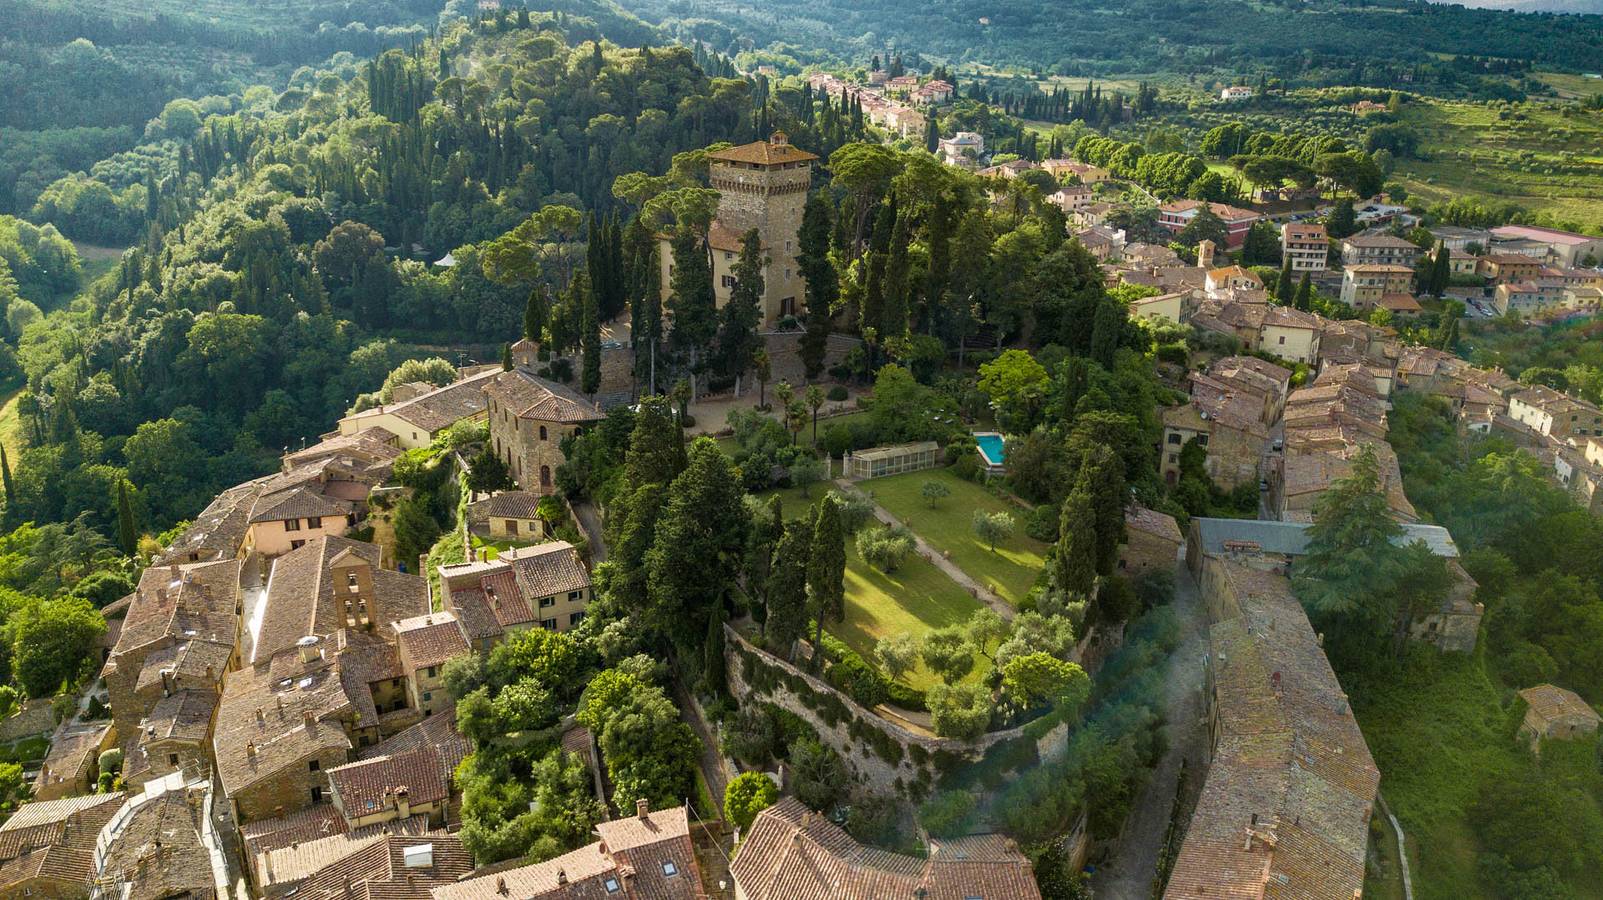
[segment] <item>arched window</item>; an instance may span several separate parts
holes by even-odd
[[[546,441],[548,439],[547,430],[546,426],[542,425],[539,428],[539,439],[542,441]]]
[[[550,487],[552,483],[551,476],[551,468],[547,465],[542,465],[540,469],[540,482],[542,487]]]

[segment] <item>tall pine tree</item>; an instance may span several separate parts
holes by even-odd
[[[119,547],[125,555],[133,555],[137,548],[138,536],[128,491],[128,482],[124,479],[118,482],[118,541]]]

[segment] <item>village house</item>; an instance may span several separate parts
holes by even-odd
[[[48,801],[37,801],[24,804],[0,826],[0,898],[89,898],[91,880],[95,875],[95,848],[101,831],[123,805],[127,795],[119,791]]]
[[[462,564],[440,566],[439,571],[446,610],[458,620],[469,645],[484,653],[512,632],[537,626],[552,631],[566,631],[581,622],[591,595],[590,573],[572,545],[564,541],[553,541],[533,546],[503,551],[494,562],[482,558]]]
[[[221,852],[221,837],[214,822],[202,813],[211,797],[210,785],[203,779],[196,779],[183,786],[171,786],[155,796],[132,797],[99,835],[94,897],[124,900],[172,900],[176,898],[214,898],[230,885],[230,872]]]
[[[269,852],[262,868],[269,879],[259,883],[259,895],[267,900],[292,897],[296,900],[345,900],[356,897],[392,900],[429,900],[431,890],[452,885],[472,871],[473,859],[456,834],[439,831],[411,834],[399,834],[381,830],[361,837],[345,834],[317,838]]]
[[[1040,900],[1030,863],[1011,840],[989,833],[950,839],[930,838],[927,856],[918,859],[861,845],[837,825],[788,796],[758,813],[731,868],[735,900],[833,900],[848,897],[1006,898],[1010,900]],[[460,900],[454,896],[441,896],[439,900]]]
[[[1572,691],[1549,684],[1540,684],[1517,692],[1527,707],[1519,733],[1528,740],[1534,749],[1539,749],[1540,742],[1546,740],[1563,740],[1595,735],[1599,730],[1600,716],[1584,699]]]
[[[1524,281],[1537,278],[1544,267],[1541,261],[1525,255],[1509,253],[1498,253],[1480,257],[1477,264],[1476,274],[1496,284]]]
[[[655,900],[699,900],[705,896],[686,809],[682,806],[654,812],[643,798],[633,816],[624,816],[596,825],[598,841],[537,864],[511,868],[497,866],[453,884],[433,888],[432,900],[571,900],[575,898],[651,898]],[[787,891],[786,900],[802,900],[805,895]],[[735,896],[741,897],[738,876]]]
[[[975,168],[977,159],[985,154],[985,141],[979,133],[959,131],[953,137],[940,139],[938,143],[938,154],[944,163],[967,168]]]
[[[1527,317],[1537,317],[1552,311],[1563,309],[1566,303],[1566,287],[1555,279],[1538,278],[1532,280],[1498,283],[1495,288],[1492,304],[1499,315],[1507,315],[1512,313]]]
[[[1603,411],[1589,403],[1542,385],[1533,385],[1509,398],[1509,416],[1538,434],[1561,441],[1579,443],[1589,436],[1603,436]]]
[[[1255,349],[1285,360],[1311,364],[1317,361],[1322,328],[1320,318],[1314,314],[1283,306],[1269,306],[1262,321],[1261,333]]]
[[[249,519],[264,479],[257,479],[225,490],[212,500],[154,561],[158,565],[212,561],[239,557],[250,527]]]
[[[271,661],[275,654],[296,648],[306,636],[327,636],[345,628],[380,634],[388,641],[394,638],[392,623],[428,612],[429,606],[427,579],[380,567],[378,546],[339,537],[313,539],[302,547],[273,561],[262,602],[267,605],[255,637],[250,664],[259,665]]]
[[[443,670],[446,662],[455,657],[467,655],[470,651],[465,634],[455,616],[448,612],[440,611],[412,617],[393,624],[401,668],[406,684],[408,706],[421,711],[425,718],[438,713],[449,713],[454,707],[443,679]]]
[[[719,193],[718,209],[708,237],[713,262],[715,306],[720,309],[727,304],[734,287],[733,267],[742,250],[744,237],[750,230],[757,230],[764,258],[764,292],[760,305],[763,327],[772,329],[784,317],[798,315],[805,288],[796,256],[798,252],[797,237],[816,155],[791,145],[784,132],[775,132],[769,139],[708,153],[710,186]],[[673,263],[672,242],[666,234],[659,236],[660,279],[663,302],[670,298]]]
[[[920,86],[911,93],[910,102],[917,106],[932,106],[950,102],[953,98],[954,86],[950,83],[943,80],[933,80]]]
[[[990,177],[1010,180],[1025,172],[1035,169],[1035,164],[1027,160],[1015,159],[979,170],[977,174],[982,177]]]
[[[1344,267],[1340,301],[1358,309],[1371,309],[1382,306],[1386,297],[1398,294],[1413,299],[1410,293],[1414,271],[1408,266],[1389,263],[1363,263]]]
[[[1221,91],[1219,96],[1220,102],[1234,102],[1250,99],[1254,96],[1254,92],[1253,88],[1243,85],[1235,85],[1224,87]]]
[[[1238,265],[1209,269],[1205,275],[1204,292],[1212,299],[1229,299],[1236,290],[1262,290],[1264,286],[1262,280],[1254,273]]]
[[[541,519],[538,512],[541,495],[535,493],[514,490],[497,493],[483,504],[491,538],[499,540],[536,541],[552,536],[552,525]]]
[[[1387,233],[1353,235],[1342,241],[1342,262],[1345,267],[1364,265],[1386,265],[1412,267],[1424,252],[1422,248],[1407,240]]]
[[[1233,248],[1241,247],[1252,224],[1262,218],[1258,213],[1216,202],[1207,202],[1187,199],[1169,202],[1159,207],[1158,224],[1176,235],[1186,227],[1204,205],[1224,223],[1228,247]]]
[[[1106,225],[1098,225],[1074,233],[1075,238],[1101,262],[1120,256],[1125,246],[1126,232]]]
[[[1191,403],[1163,411],[1164,433],[1159,473],[1171,485],[1179,478],[1179,456],[1185,444],[1194,439],[1207,450],[1204,467],[1211,480],[1226,491],[1245,483],[1256,482],[1271,423],[1277,417],[1291,372],[1268,363],[1263,371],[1243,364],[1241,356],[1218,360],[1207,372],[1191,375]],[[1285,373],[1284,382],[1275,373]]]
[[[1309,224],[1292,222],[1285,225],[1281,233],[1282,259],[1290,261],[1292,273],[1311,272],[1321,272],[1326,270],[1329,250],[1329,239],[1324,224]]]
[[[1111,172],[1107,169],[1074,160],[1058,158],[1041,161],[1039,167],[1061,181],[1070,176],[1079,183],[1087,185],[1094,185],[1107,181],[1111,176]]]
[[[1150,571],[1172,573],[1179,558],[1184,539],[1176,521],[1172,516],[1133,504],[1125,508],[1126,542],[1121,545],[1118,568],[1122,574],[1131,577]]]
[[[1091,186],[1083,184],[1064,185],[1045,199],[1056,205],[1066,213],[1071,213],[1091,205],[1094,201],[1094,191]]]
[[[481,420],[485,414],[483,386],[500,371],[499,367],[489,367],[464,377],[450,385],[395,399],[390,403],[348,415],[338,421],[339,435],[352,436],[372,428],[381,428],[394,435],[400,449],[415,449],[429,446],[437,435],[453,425],[463,422]]]
[[[1545,260],[1557,266],[1568,267],[1587,266],[1590,259],[1593,266],[1603,259],[1603,237],[1594,237],[1542,227],[1523,225],[1506,225],[1491,229],[1491,236],[1494,243],[1525,241],[1545,246]]]
[[[527,361],[519,360],[511,371],[500,373],[484,386],[489,416],[489,438],[492,451],[503,460],[513,478],[526,492],[542,496],[557,492],[553,473],[566,461],[560,448],[562,439],[605,417],[600,408],[575,391],[534,374]]]
[[[53,734],[49,749],[32,784],[32,799],[36,801],[56,800],[92,793],[97,787],[99,754],[112,748],[116,734],[112,724],[104,722],[82,722],[65,727]]]
[[[309,450],[285,457],[285,471],[260,481],[248,519],[243,549],[269,558],[294,550],[316,536],[343,536],[366,519],[368,497],[372,489],[390,478],[395,462],[402,452],[391,443],[376,441],[362,447],[358,439],[368,434],[364,431],[357,435],[337,437]],[[325,448],[327,444],[344,445],[344,450]],[[298,457],[304,460],[291,464],[290,459]]]
[[[1162,321],[1177,325],[1181,324],[1185,301],[1190,292],[1170,292],[1131,301],[1128,307],[1128,313],[1131,318],[1139,320]]]
[[[1448,249],[1454,251],[1467,251],[1471,244],[1484,248],[1491,242],[1491,234],[1490,230],[1453,226],[1439,225],[1429,229],[1434,238]],[[1466,253],[1469,258],[1474,258]]]

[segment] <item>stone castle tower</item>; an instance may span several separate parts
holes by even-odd
[[[798,237],[816,155],[792,146],[783,132],[776,132],[772,138],[708,154],[711,187],[720,193],[717,215],[709,233],[716,301],[720,308],[728,301],[733,285],[732,269],[739,257],[743,235],[754,227],[761,237],[763,250],[769,261],[764,274],[763,328],[771,328],[785,316],[801,316],[805,302],[805,284],[796,261]],[[661,242],[663,298],[668,296],[672,261],[667,239]]]

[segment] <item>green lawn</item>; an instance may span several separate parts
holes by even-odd
[[[874,648],[880,638],[908,632],[917,638],[935,629],[967,620],[983,604],[971,596],[931,563],[916,555],[912,555],[893,573],[884,573],[864,562],[849,541],[845,576],[846,614],[844,622],[830,628],[830,632],[871,662]],[[903,678],[910,686],[925,691],[939,680],[920,663],[917,669]],[[972,678],[979,677],[989,670],[989,661],[979,656]]]
[[[992,587],[1000,597],[1015,605],[1025,597],[1043,566],[1047,545],[1024,534],[1026,511],[994,496],[979,485],[957,477],[946,468],[876,479],[861,483],[861,487],[938,551],[948,554],[952,561],[974,580]],[[993,551],[974,534],[972,527],[973,511],[1006,512],[1015,519],[1015,534]],[[922,485],[931,480],[945,485],[951,493],[932,508],[921,495]]]
[[[0,762],[35,762],[43,759],[48,752],[50,744],[49,738],[44,736],[35,736],[5,745],[0,746]]]

